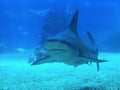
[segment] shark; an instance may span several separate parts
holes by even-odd
[[[44,58],[41,58],[32,63],[31,65],[36,65],[46,63],[50,63],[57,62],[64,63],[66,64],[75,66],[75,67],[82,64],[88,64],[93,62],[97,64],[97,69],[99,72],[99,63],[106,62],[108,61],[106,60],[104,60],[98,59],[98,50],[95,44],[95,41],[91,33],[88,30],[87,33],[88,37],[92,45],[92,48],[91,48],[83,42],[83,41],[79,36],[77,30],[78,18],[79,14],[79,10],[76,10],[71,20],[69,27],[65,30],[52,37],[49,37],[44,44],[44,47],[47,52],[47,56],[46,54]]]

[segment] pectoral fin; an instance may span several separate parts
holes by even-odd
[[[32,65],[36,65],[40,64],[49,63],[55,62],[55,60],[49,56],[47,57],[46,57],[42,59],[36,61],[31,64]]]

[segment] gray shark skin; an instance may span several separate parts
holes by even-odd
[[[55,40],[66,42],[70,44],[79,51],[76,52],[79,52],[80,56],[85,56],[93,58],[97,58],[98,56],[98,52],[96,47],[95,50],[92,49],[87,46],[81,39],[82,38],[79,38],[77,31],[77,27],[78,15],[79,11],[77,10],[74,15],[70,24],[69,28],[66,30],[65,30],[62,32],[53,37],[50,38],[46,41]],[[93,38],[91,34],[90,33],[89,31],[88,33],[88,37],[90,37],[90,40],[93,45],[95,43]]]
[[[79,38],[77,31],[77,26],[79,11],[77,10],[74,14],[70,24],[69,28],[68,28],[62,32],[53,37],[47,39],[46,43],[44,45],[45,49],[46,48],[48,55],[48,56],[38,60],[32,63],[32,65],[42,64],[45,63],[60,62],[70,65],[74,65],[75,67],[82,64],[87,64],[93,62],[97,63],[97,70],[99,70],[99,63],[102,62],[106,62],[106,60],[99,60],[97,59],[98,55],[98,49],[96,48],[93,49],[88,47],[81,39],[82,38]],[[87,32],[88,36],[88,37],[90,40],[94,48],[95,45],[95,42],[93,37],[92,36],[90,32]]]
[[[45,48],[48,50],[49,56],[46,57],[33,63],[32,65],[42,64],[45,63],[60,62],[70,65],[74,65],[75,67],[81,64],[85,64],[85,63],[87,64],[89,62],[105,62],[105,60],[99,60],[88,57],[82,57],[78,56],[77,52],[76,54],[76,49],[70,49],[73,47],[64,42],[60,41],[52,40],[54,41],[49,41],[45,44]]]

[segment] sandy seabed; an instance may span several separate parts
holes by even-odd
[[[0,57],[0,90],[120,90],[120,54],[118,53],[100,53],[99,56],[100,59],[104,59],[109,60],[109,62],[101,63],[100,66],[100,70],[98,73],[95,63],[90,65],[84,64],[85,65],[80,65],[77,67],[75,67],[63,64],[64,63],[56,63],[44,64],[40,65],[32,66],[27,63],[28,59],[27,55],[24,53],[15,53],[11,54],[7,53],[9,54],[1,54]]]

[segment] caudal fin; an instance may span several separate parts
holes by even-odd
[[[88,31],[87,34],[90,41],[92,45],[92,49],[94,53],[96,59],[98,56],[98,49],[96,45],[96,43],[91,33]],[[95,63],[97,64],[97,69],[99,72],[99,61]],[[95,60],[97,61],[97,59]]]
[[[100,70],[100,66],[99,63],[106,62],[108,61],[106,60],[96,59],[95,61],[97,65],[97,70],[99,71]]]
[[[100,68],[99,66],[99,63],[106,62],[107,62],[107,60],[97,59],[96,57],[96,59],[88,57],[81,57],[82,59],[83,60],[87,62],[93,62],[97,63],[97,68],[98,72]]]
[[[95,42],[95,41],[92,35],[88,30],[87,33],[88,37],[91,42],[94,48]]]

